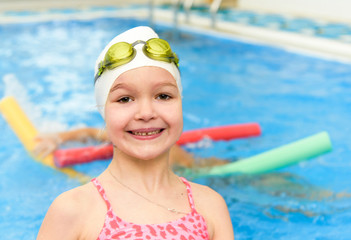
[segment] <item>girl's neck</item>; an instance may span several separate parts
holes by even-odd
[[[116,151],[114,157],[109,166],[109,171],[122,182],[127,185],[132,187],[133,186],[140,188],[144,188],[147,192],[152,192],[156,191],[161,188],[168,188],[173,184],[179,181],[178,177],[173,173],[170,167],[168,160],[169,151],[161,155],[154,159],[146,160],[136,159],[126,155],[121,152]]]

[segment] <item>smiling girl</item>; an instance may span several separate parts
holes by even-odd
[[[103,173],[89,183],[61,194],[51,205],[39,230],[38,239],[175,239],[180,240],[196,239],[234,240],[233,230],[228,210],[224,200],[220,195],[208,187],[189,182],[185,178],[179,177],[172,172],[169,160],[170,150],[182,133],[183,125],[181,94],[182,90],[180,74],[178,68],[178,58],[165,40],[160,39],[150,27],[136,27],[117,36],[107,45],[98,58],[95,70],[95,95],[99,111],[105,120],[108,137],[114,147],[114,154],[111,163]]]

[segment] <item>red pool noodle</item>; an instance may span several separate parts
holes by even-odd
[[[112,144],[102,144],[104,145],[94,146],[84,147],[65,149],[56,150],[54,153],[54,161],[56,166],[61,168],[62,167],[68,166],[76,164],[86,163],[98,160],[104,160],[111,159],[113,155],[113,148]]]
[[[255,123],[244,123],[246,124],[241,124],[215,127],[192,130],[190,130],[183,133],[180,138],[177,142],[177,144],[181,145],[189,143],[196,142],[206,137],[207,137],[215,141],[218,140],[230,140],[234,139],[260,135],[261,132],[259,124]]]
[[[177,144],[181,145],[189,143],[196,142],[206,137],[216,141],[217,140],[229,140],[254,136],[257,136],[261,134],[261,130],[259,124],[255,123],[246,123],[244,124],[240,124],[207,128],[192,130],[183,132],[180,138],[177,142]],[[104,144],[104,145],[84,147],[67,149],[56,150],[54,153],[54,157],[55,163],[57,167],[63,167],[76,164],[92,162],[98,160],[104,160],[112,158],[113,152],[113,148],[111,144]]]

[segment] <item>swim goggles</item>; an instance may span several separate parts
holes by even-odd
[[[132,61],[136,55],[136,50],[134,47],[138,44],[144,44],[142,49],[145,55],[151,59],[170,63],[174,62],[178,68],[179,63],[179,59],[175,53],[171,49],[169,43],[165,40],[158,38],[152,38],[146,41],[138,40],[133,43],[121,42],[116,43],[109,48],[105,55],[104,60],[100,62],[98,67],[98,71],[95,76],[94,83],[101,76],[106,69],[110,70],[128,63]]]

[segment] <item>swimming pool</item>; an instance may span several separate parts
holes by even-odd
[[[200,156],[215,156],[232,160],[247,157],[324,130],[330,134],[334,147],[333,152],[291,167],[260,176],[237,176],[222,178],[194,179],[214,188],[223,195],[228,205],[237,239],[307,239],[348,239],[351,234],[351,199],[345,195],[351,192],[349,177],[351,171],[350,156],[351,114],[350,109],[351,69],[349,64],[298,54],[273,47],[245,42],[232,38],[182,31],[180,40],[172,40],[170,27],[156,24],[156,29],[162,37],[169,39],[180,57],[184,92],[184,118],[185,130],[236,123],[259,122],[263,132],[261,137],[224,142],[201,142],[201,148],[188,146],[189,150]],[[118,33],[134,26],[147,24],[147,22],[130,19],[102,18],[94,20],[51,21],[38,23],[0,24],[0,35],[2,42],[0,49],[0,71],[2,82],[0,86],[0,96],[14,95],[38,128],[43,131],[54,131],[83,126],[103,127],[103,123],[94,106],[93,91],[93,68],[96,57],[104,45]],[[0,239],[34,239],[47,208],[55,197],[62,192],[78,185],[79,183],[32,160],[26,153],[1,116],[0,125],[2,133],[0,137]],[[75,168],[92,176],[99,174],[109,162],[90,163]]]

